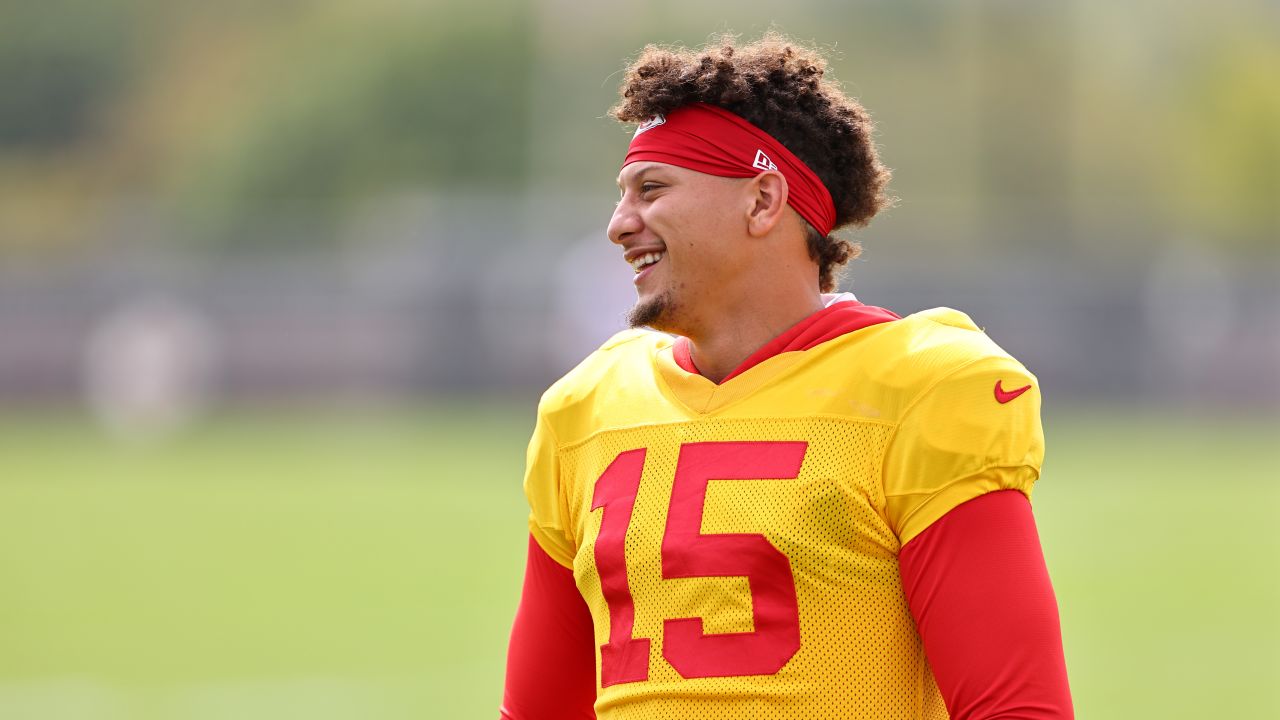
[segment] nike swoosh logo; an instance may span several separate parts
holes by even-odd
[[[1002,404],[1007,403],[1018,397],[1033,386],[1029,385],[1009,391],[1005,391],[1002,387],[1002,381],[998,380],[995,385],[994,390],[995,399]]]

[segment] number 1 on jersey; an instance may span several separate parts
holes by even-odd
[[[595,560],[610,618],[610,641],[601,647],[601,686],[646,680],[648,675],[650,640],[643,638],[633,638],[634,606],[628,584],[625,557],[625,535],[630,522],[642,474],[646,450],[642,448],[620,453],[597,481],[593,495],[592,510],[604,508],[600,528],[595,547]]]
[[[710,480],[785,480],[797,478],[808,444],[804,442],[705,442],[681,446],[661,549],[663,578],[746,577],[752,597],[754,631],[742,633],[705,633],[701,617],[664,619],[663,657],[685,678],[776,674],[800,648],[799,614],[793,575],[788,558],[762,534],[701,533],[707,488]],[[592,510],[605,508],[595,547],[595,559],[610,620],[609,642],[601,646],[601,686],[647,680],[650,639],[633,637],[635,609],[627,581],[625,539],[643,472],[645,449],[636,449],[619,454],[595,483]]]

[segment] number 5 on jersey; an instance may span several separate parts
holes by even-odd
[[[788,558],[762,534],[703,534],[701,528],[707,491],[710,480],[791,480],[798,477],[807,447],[806,442],[706,442],[681,445],[661,548],[662,578],[747,577],[752,598],[753,632],[705,634],[702,617],[664,618],[663,656],[683,678],[770,675],[779,671],[801,647],[799,616],[794,578]],[[635,610],[627,579],[625,540],[643,473],[646,450],[642,448],[620,453],[596,481],[591,510],[603,509],[601,525],[593,552],[610,618],[609,642],[601,646],[601,686],[642,681],[648,678],[650,639],[633,637]]]

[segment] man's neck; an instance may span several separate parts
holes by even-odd
[[[714,325],[703,331],[688,335],[692,360],[702,375],[715,383],[719,383],[749,357],[770,341],[807,317],[823,308],[822,296],[815,291],[785,305],[769,304],[762,307],[758,304],[738,306],[729,317],[719,317]]]

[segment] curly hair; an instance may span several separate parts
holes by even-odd
[[[891,173],[880,161],[871,138],[874,126],[866,110],[826,76],[827,62],[818,52],[795,43],[774,31],[756,41],[740,46],[728,34],[698,50],[648,45],[628,68],[620,88],[621,101],[609,111],[619,121],[635,124],[697,102],[719,106],[744,118],[777,139],[812,170],[829,190],[836,208],[836,227],[863,226],[892,201],[884,193]],[[819,266],[819,286],[824,293],[836,289],[839,269],[860,254],[859,245],[833,235],[825,236],[805,222],[809,255]]]

